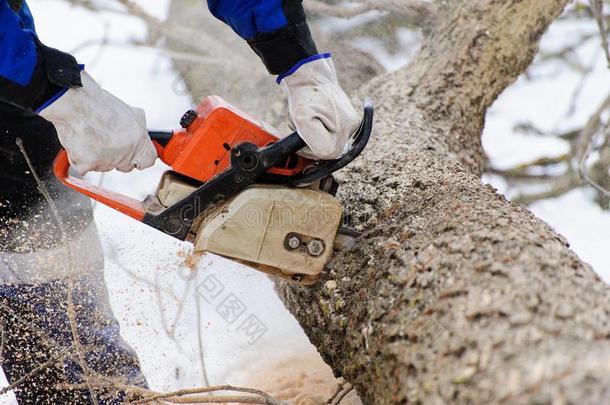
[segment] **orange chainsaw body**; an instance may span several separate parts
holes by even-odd
[[[205,99],[196,110],[197,114],[188,124],[187,128],[174,132],[171,139],[160,152],[160,158],[176,172],[188,177],[202,182],[206,182],[229,167],[231,159],[231,150],[234,146],[244,142],[250,142],[259,147],[263,147],[275,142],[279,139],[264,129],[261,122],[236,109],[217,96],[210,96]],[[270,169],[267,173],[286,176],[293,176],[302,172],[305,167],[311,164],[309,160],[293,155],[281,166]]]
[[[363,121],[351,149],[339,159],[313,162],[295,154],[306,145],[296,132],[281,138],[275,135],[260,121],[236,109],[217,96],[211,96],[204,99],[196,110],[188,111],[181,120],[182,129],[171,132],[161,131],[148,131],[162,161],[171,167],[173,172],[201,183],[192,194],[161,212],[148,211],[143,202],[90,183],[69,173],[70,163],[67,152],[63,149],[58,153],[53,166],[54,174],[60,182],[78,192],[179,239],[184,240],[194,219],[185,213],[200,214],[204,204],[210,206],[219,200],[226,200],[235,196],[246,188],[257,183],[281,185],[290,188],[303,187],[320,181],[351,162],[361,153],[370,138],[373,122],[373,105],[365,102]],[[179,230],[170,228],[175,225]]]
[[[338,186],[332,175],[358,157],[368,143],[372,132],[374,110],[372,104],[365,102],[362,124],[354,136],[350,149],[337,159],[312,161],[296,155],[306,144],[297,132],[284,136],[278,135],[262,122],[234,108],[215,95],[203,100],[196,110],[189,110],[180,121],[182,129],[171,131],[147,131],[162,161],[172,168],[161,177],[156,193],[140,201],[89,182],[70,173],[70,161],[66,150],[61,150],[55,160],[53,168],[56,177],[63,184],[178,240],[193,242],[197,250],[216,253],[264,271],[282,275],[296,281],[313,282],[331,258],[338,234],[353,236],[358,233],[342,228],[343,207],[334,196]],[[257,213],[256,221],[247,218],[251,212]]]

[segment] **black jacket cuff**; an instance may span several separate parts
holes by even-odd
[[[27,86],[22,86],[5,78],[0,77],[0,102],[11,105],[25,111],[34,111],[57,93],[66,88],[82,87],[80,75],[81,68],[73,56],[37,42],[37,64],[31,79]]]
[[[247,42],[250,46],[261,59],[271,74],[278,75],[282,74],[286,72],[300,61],[311,56],[318,54],[317,48],[306,21],[289,25],[271,33],[261,34]]]

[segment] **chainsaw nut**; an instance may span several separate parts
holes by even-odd
[[[321,240],[317,239],[313,239],[308,243],[307,247],[309,254],[316,257],[321,255],[324,251],[325,249],[324,244]]]
[[[286,242],[286,246],[291,249],[294,250],[300,247],[301,243],[300,239],[297,235],[293,234],[289,234],[287,237]]]
[[[249,171],[253,170],[257,167],[259,163],[259,159],[256,155],[252,153],[247,153],[249,154],[244,155],[241,159],[242,168],[247,171]]]

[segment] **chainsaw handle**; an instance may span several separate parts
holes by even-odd
[[[373,125],[374,113],[374,107],[370,99],[366,99],[364,103],[363,117],[359,128],[354,136],[354,140],[349,151],[342,156],[335,160],[324,160],[318,161],[316,167],[312,170],[306,173],[290,178],[288,184],[294,187],[301,187],[315,182],[327,176],[344,167],[350,163],[362,153],[370,139]],[[307,145],[297,132],[293,132],[292,134],[272,144],[261,151],[266,167],[269,168],[274,166],[282,161],[288,156],[297,152]]]
[[[370,99],[365,99],[364,106],[363,117],[359,128],[354,137],[354,140],[349,151],[342,156],[335,160],[323,160],[318,162],[315,168],[299,176],[295,176],[289,184],[294,187],[302,187],[313,183],[333,173],[346,166],[358,157],[365,148],[369,141],[372,131],[374,116],[374,107]]]
[[[66,150],[62,149],[57,156],[53,165],[53,171],[58,180],[64,185],[101,203],[121,212],[139,221],[143,220],[146,213],[143,203],[137,200],[115,192],[91,184],[78,177],[72,176],[69,172],[70,164]]]
[[[91,184],[78,177],[70,175],[70,163],[66,150],[62,149],[57,156],[54,162],[53,167],[54,174],[61,183],[66,186],[99,202],[123,213],[141,222],[147,212],[140,201],[112,191]],[[173,135],[173,132],[157,131],[149,131],[149,135],[156,150],[160,158],[165,147]]]

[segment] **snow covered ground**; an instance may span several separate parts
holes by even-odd
[[[284,352],[312,350],[304,334],[273,292],[272,284],[265,276],[223,259],[210,255],[203,257],[195,269],[184,263],[189,247],[101,206],[96,206],[96,217],[107,259],[106,276],[114,311],[120,322],[125,339],[137,350],[150,385],[159,391],[203,385],[202,357],[211,383],[242,383],[246,365],[273,360]],[[154,49],[116,45],[128,38],[142,38],[146,30],[139,21],[112,13],[94,14],[81,8],[71,7],[62,0],[29,0],[40,37],[49,45],[74,53],[103,86],[128,102],[145,108],[151,128],[175,128],[180,115],[191,106],[191,101],[181,90],[180,81],[166,57]],[[566,128],[576,122],[582,122],[610,88],[610,74],[600,56],[600,64],[583,89],[579,103],[590,107],[580,109],[578,115],[565,119],[567,102],[578,79],[565,71],[558,77],[532,84],[522,79],[504,94],[489,113],[484,139],[485,148],[497,166],[505,166],[545,154],[562,152],[567,147],[558,140],[517,135],[511,130],[516,120],[528,119],[545,128]],[[561,198],[534,204],[533,211],[567,237],[578,254],[592,265],[605,279],[610,281],[609,251],[604,249],[610,242],[610,213],[600,211],[585,191],[575,191]],[[164,165],[159,165],[142,173],[91,175],[87,178],[93,182],[102,181],[104,186],[140,198],[153,191]],[[141,0],[143,7],[161,17],[165,15],[168,0]],[[545,46],[551,46],[565,34],[554,27],[545,38]],[[385,66],[396,69],[405,60],[398,55],[387,55]],[[487,178],[502,191],[509,191],[500,179]],[[102,47],[89,41],[105,37],[112,43]],[[12,404],[13,399],[6,395],[0,399],[0,404]],[[360,41],[363,49],[375,46],[369,41]],[[412,34],[405,33],[405,42]]]

